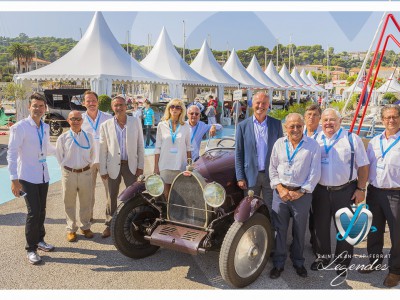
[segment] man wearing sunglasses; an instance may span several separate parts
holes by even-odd
[[[74,110],[69,113],[67,121],[70,125],[70,130],[62,134],[58,139],[56,145],[57,153],[57,158],[62,170],[62,192],[65,209],[67,225],[67,242],[75,242],[77,238],[76,232],[79,224],[81,231],[85,238],[92,239],[94,235],[91,229],[91,224],[90,220],[92,212],[92,171],[91,166],[95,158],[95,148],[93,135],[81,129],[83,121],[82,114],[78,111]],[[77,194],[79,197],[79,223],[77,222],[76,213],[76,203]]]
[[[186,122],[190,125],[191,135],[192,156],[193,162],[199,158],[199,152],[202,139],[204,135],[208,132],[211,137],[215,136],[217,130],[221,130],[223,127],[219,124],[206,124],[200,120],[200,109],[196,105],[192,105],[188,107],[187,114],[188,119]]]

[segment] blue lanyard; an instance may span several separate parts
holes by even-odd
[[[312,137],[315,141],[317,137],[317,133],[318,127],[314,132],[312,136]],[[304,133],[306,137],[307,135],[308,137],[307,132],[307,128],[306,128]]]
[[[40,120],[40,124],[39,128],[35,128],[37,129],[37,134],[39,139],[40,147],[41,151],[43,151],[42,146],[43,146],[44,130],[43,122],[41,121]],[[40,127],[40,131],[39,133],[39,129]]]
[[[294,151],[292,155],[290,157],[290,152],[287,138],[285,141],[286,145],[286,149],[288,161],[289,161],[289,165],[290,165],[294,164],[292,162],[295,156],[296,156],[304,141],[305,140],[301,140],[301,141],[297,146]]]
[[[387,153],[400,141],[400,136],[391,144],[390,145],[384,152],[383,147],[383,143],[382,141],[384,133],[383,135],[382,133],[380,140],[380,147],[382,155],[382,158],[384,158]]]
[[[338,137],[339,138],[342,131],[342,127],[337,134],[337,135],[333,143],[328,147],[326,143],[326,140],[325,135],[322,135],[323,143],[324,141],[324,146],[326,154],[328,154],[331,149],[336,143],[338,141]]]
[[[178,131],[180,127],[180,126],[179,122],[174,133],[172,130],[172,124],[171,120],[169,121],[170,127],[170,132],[172,140],[173,145],[174,144],[177,136]]]
[[[83,149],[90,149],[90,144],[87,134],[82,130],[83,133],[87,142],[88,146],[81,146],[77,140],[75,138],[72,133],[72,130],[70,130],[70,135],[72,138],[75,144],[79,147]]]
[[[199,123],[197,123],[197,126],[196,124],[194,132],[192,132],[191,143],[192,144],[194,138],[198,129],[199,125]]]
[[[92,120],[91,122],[91,117],[90,119],[89,115],[86,115],[88,121],[95,133],[97,132],[97,127],[98,129],[99,121],[101,116],[101,112],[102,111],[98,110],[98,114],[96,124],[94,127]]]

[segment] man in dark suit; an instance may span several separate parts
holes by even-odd
[[[238,124],[236,135],[235,164],[237,182],[238,186],[246,192],[249,189],[253,190],[256,195],[260,195],[261,191],[264,200],[271,213],[272,209],[272,191],[270,185],[270,180],[268,171],[269,167],[271,154],[273,146],[277,139],[283,136],[282,123],[278,120],[267,116],[267,112],[269,107],[269,96],[262,92],[258,92],[253,98],[252,106],[254,113],[252,117],[245,120]]]

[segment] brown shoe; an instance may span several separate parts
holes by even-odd
[[[94,233],[89,229],[85,230],[81,230],[81,233],[86,237],[84,238],[90,239],[94,237]]]
[[[394,274],[393,273],[389,273],[386,277],[383,283],[384,286],[389,287],[389,288],[394,287],[398,285],[400,280],[400,275]]]
[[[110,227],[106,227],[102,234],[102,238],[106,238],[110,236],[111,234]]]
[[[75,242],[77,238],[77,236],[75,232],[68,232],[67,235],[67,241],[70,242]]]

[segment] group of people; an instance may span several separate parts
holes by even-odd
[[[70,112],[67,119],[71,128],[58,138],[55,148],[50,142],[49,125],[44,123],[42,118],[46,110],[46,102],[43,95],[35,93],[29,98],[29,116],[11,127],[7,157],[13,195],[17,197],[24,196],[28,211],[25,229],[27,257],[30,264],[38,264],[42,261],[36,250],[53,251],[56,247],[45,242],[45,230],[44,223],[46,212],[46,202],[49,183],[49,173],[46,159],[47,155],[55,155],[62,170],[62,194],[66,217],[67,242],[76,242],[78,229],[84,237],[89,239],[95,237],[91,229],[95,199],[97,175],[100,174],[107,200],[105,212],[105,228],[101,235],[104,239],[111,235],[110,227],[113,215],[116,209],[121,180],[128,186],[135,182],[144,170],[144,152],[145,146],[141,118],[135,115],[127,115],[127,104],[123,96],[117,96],[112,99],[111,106],[114,116],[98,110],[98,95],[92,91],[85,91],[82,102],[88,110],[84,113],[74,110]],[[177,173],[184,170],[188,158],[195,160],[199,157],[200,144],[204,135],[208,132],[211,137],[223,127],[218,124],[206,124],[200,121],[200,109],[196,106],[190,106],[187,113],[182,100],[175,99],[168,102],[163,120],[158,125],[155,143],[155,156],[154,173],[160,174],[166,183],[166,191]],[[150,102],[145,101],[145,127],[146,119],[155,118],[150,113],[147,117],[146,111],[150,106]],[[146,133],[146,144],[152,139]],[[79,200],[79,209],[77,217],[77,195]]]
[[[288,115],[284,123],[286,133],[284,137],[281,122],[267,115],[270,101],[267,94],[259,92],[252,99],[253,116],[246,119],[237,125],[235,153],[235,169],[238,186],[245,191],[252,189],[256,195],[261,195],[269,211],[271,223],[276,235],[273,262],[270,278],[277,279],[283,271],[287,254],[286,243],[290,217],[293,221],[290,257],[297,274],[302,277],[308,277],[303,254],[307,221],[310,227],[312,247],[316,257],[310,268],[315,271],[323,269],[334,261],[338,276],[345,276],[353,255],[353,246],[345,240],[337,240],[335,252],[331,253],[330,227],[332,218],[339,209],[366,201],[373,215],[373,224],[378,230],[368,235],[367,248],[370,261],[369,267],[360,269],[361,274],[379,270],[383,260],[383,237],[387,221],[392,245],[388,262],[389,272],[384,281],[386,287],[396,286],[400,280],[400,131],[400,106],[388,105],[381,109],[382,124],[386,127],[384,132],[370,140],[366,151],[360,137],[345,130],[341,125],[342,119],[340,113],[331,108],[322,111],[317,103],[307,107],[304,116],[294,113]],[[28,211],[25,230],[28,262],[38,264],[41,260],[36,250],[53,251],[55,247],[45,242],[45,229],[46,201],[49,184],[49,175],[46,159],[47,155],[55,154],[62,170],[62,193],[67,221],[67,241],[77,241],[78,228],[85,238],[92,238],[91,224],[93,220],[93,212],[97,174],[101,176],[107,198],[105,229],[102,233],[103,238],[109,237],[112,217],[116,209],[120,183],[123,178],[126,186],[130,185],[144,172],[144,141],[140,117],[126,115],[127,105],[125,99],[119,96],[113,98],[111,104],[114,116],[98,110],[98,99],[96,93],[87,90],[84,95],[84,102],[87,110],[84,114],[72,110],[67,118],[71,128],[59,137],[55,147],[50,144],[49,126],[42,121],[46,108],[46,102],[42,94],[34,93],[29,100],[29,116],[11,127],[7,159],[12,182],[11,187],[14,196],[24,196]],[[195,103],[186,109],[182,100],[174,99],[167,104],[163,120],[158,124],[155,142],[154,172],[163,178],[167,196],[173,180],[177,174],[185,169],[188,158],[195,160],[199,157],[200,145],[203,135],[208,132],[212,136],[223,127],[218,124],[206,124],[200,120],[201,108]],[[79,217],[75,216],[77,195],[79,195]]]
[[[400,280],[400,146],[400,105],[387,105],[381,109],[381,118],[386,131],[370,140],[366,151],[360,137],[345,130],[341,125],[342,118],[339,112],[332,108],[328,108],[323,111],[317,103],[307,107],[304,116],[294,112],[287,116],[284,125],[287,135],[283,136],[281,123],[277,120],[267,116],[269,101],[268,95],[258,92],[253,99],[254,116],[239,123],[236,135],[235,167],[238,186],[246,191],[250,189],[262,197],[269,210],[272,226],[275,231],[275,248],[273,252],[273,266],[269,277],[276,280],[283,272],[288,250],[286,248],[289,220],[293,218],[292,239],[290,250],[290,257],[297,274],[302,277],[307,277],[307,270],[304,266],[305,260],[303,255],[307,222],[309,218],[312,247],[316,257],[310,268],[315,271],[322,270],[331,264],[335,265],[337,276],[346,276],[353,256],[353,246],[344,239],[337,239],[334,255],[331,251],[331,221],[339,209],[359,204],[365,200],[373,216],[372,226],[376,227],[378,231],[369,233],[367,240],[367,247],[369,262],[364,268],[360,268],[359,272],[364,274],[382,269],[385,223],[389,224],[390,238],[392,244],[388,261],[389,272],[383,283],[386,287],[396,286]]]

